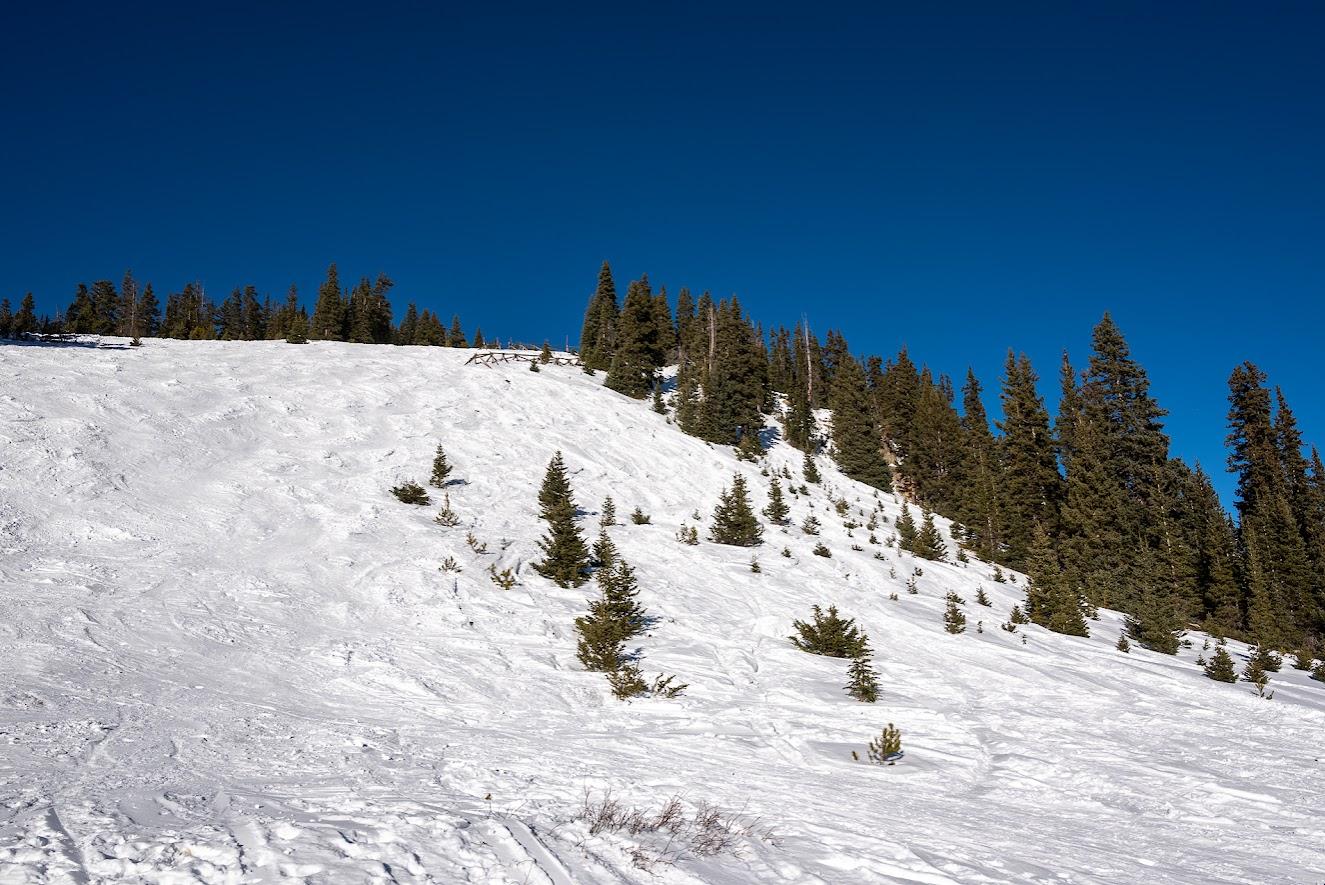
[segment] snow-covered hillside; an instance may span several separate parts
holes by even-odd
[[[575,368],[466,368],[467,351],[358,345],[149,341],[143,349],[0,345],[0,882],[269,882],[1312,883],[1325,881],[1325,686],[1284,665],[1266,702],[1246,684],[1214,684],[1194,665],[1204,636],[1176,657],[1114,649],[1121,620],[1107,611],[1086,640],[1029,628],[999,630],[1022,586],[992,582],[989,566],[924,563],[916,595],[906,592],[912,558],[847,536],[828,493],[870,511],[873,491],[845,480],[823,459],[824,484],[791,501],[793,528],[767,528],[756,575],[747,549],[677,543],[681,523],[707,525],[721,487],[743,471],[762,508],[768,484],[757,466],[681,433],[642,403],[617,396]],[[691,686],[680,699],[620,702],[575,660],[573,620],[595,588],[559,589],[527,567],[538,551],[537,489],[551,454],[562,449],[591,538],[603,496],[614,495],[622,522],[610,535],[639,575],[642,602],[660,619],[642,642],[645,673],[672,672]],[[579,809],[609,792],[625,805],[653,812],[677,794],[691,811],[706,802],[739,821],[736,848],[703,857],[658,833],[590,832]],[[884,688],[876,705],[843,694],[846,662],[799,653],[786,638],[813,603],[835,604],[870,632]],[[424,482],[438,441],[456,468],[449,497],[462,525],[448,529],[387,493],[404,478]],[[907,757],[893,768],[852,761],[889,721],[901,728]],[[967,633],[942,631],[943,594],[951,588],[966,599]],[[777,443],[767,463],[799,475],[800,453]],[[519,569],[520,585],[503,591],[486,574],[489,564]],[[796,528],[812,507],[825,528],[817,539]],[[900,503],[884,494],[886,541]],[[653,517],[648,526],[624,518],[637,505]],[[983,585],[993,608],[973,602]],[[810,555],[821,539],[833,557]]]

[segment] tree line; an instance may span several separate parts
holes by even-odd
[[[336,264],[331,264],[321,285],[311,316],[301,302],[293,284],[282,301],[259,293],[255,285],[236,287],[220,303],[207,295],[201,283],[189,282],[178,292],[167,294],[164,309],[150,282],[142,286],[129,271],[117,286],[111,279],[79,284],[69,307],[53,316],[37,316],[32,293],[25,295],[17,312],[13,311],[9,299],[0,299],[0,338],[18,338],[30,333],[113,335],[133,338],[152,337],[198,340],[326,340],[362,343],[462,347],[489,347],[480,328],[468,339],[456,314],[447,326],[436,313],[410,303],[397,325],[388,295],[394,284],[385,273],[373,279],[364,276],[352,286],[342,286]]]
[[[1126,612],[1130,635],[1145,647],[1174,653],[1182,630],[1195,623],[1214,633],[1281,649],[1313,649],[1325,632],[1325,472],[1317,449],[1307,450],[1286,399],[1251,362],[1236,367],[1229,380],[1229,469],[1238,476],[1237,519],[1224,510],[1205,470],[1173,456],[1162,419],[1167,415],[1150,393],[1148,377],[1108,313],[1095,327],[1087,363],[1078,371],[1065,352],[1059,369],[1060,395],[1054,415],[1038,390],[1039,375],[1027,356],[1009,351],[999,386],[1003,420],[991,425],[983,404],[983,385],[969,368],[959,394],[951,378],[916,365],[905,348],[892,358],[854,356],[841,332],[830,329],[822,341],[803,322],[767,330],[753,322],[737,300],[679,290],[674,311],[665,288],[654,291],[646,275],[631,283],[620,301],[610,266],[604,261],[585,314],[579,346],[586,372],[606,371],[605,386],[635,398],[654,397],[656,409],[665,412],[662,367],[678,366],[670,403],[682,431],[757,457],[767,416],[775,416],[787,441],[810,455],[827,452],[846,475],[956,520],[958,541],[980,557],[1031,574],[1027,613],[1032,620],[1063,632],[1084,634],[1097,607]],[[820,427],[815,413],[830,408],[832,427]]]

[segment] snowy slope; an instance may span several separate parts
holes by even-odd
[[[1203,678],[1195,664],[1202,637],[1177,657],[1114,650],[1120,618],[1105,612],[1089,639],[999,630],[1021,587],[991,582],[989,567],[924,563],[917,596],[904,589],[915,562],[891,548],[876,562],[860,528],[848,539],[825,489],[871,508],[872,491],[843,479],[824,458],[824,486],[791,501],[795,526],[815,507],[832,559],[809,554],[817,539],[768,527],[755,575],[746,550],[674,540],[697,509],[706,528],[719,488],[744,471],[762,508],[767,483],[756,466],[680,433],[664,419],[573,368],[464,368],[465,351],[352,345],[149,341],[143,349],[0,346],[0,882],[890,882],[1321,883],[1325,878],[1325,686],[1284,665],[1272,701]],[[537,553],[536,489],[552,451],[562,449],[591,534],[603,495],[614,494],[622,521],[611,536],[640,575],[641,599],[660,620],[643,641],[645,673],[672,672],[691,685],[682,699],[619,702],[575,661],[573,623],[594,587],[560,590],[527,568]],[[690,809],[707,801],[752,827],[732,851],[701,858],[651,834],[589,833],[578,809],[608,790],[627,805],[653,810],[678,793]],[[885,687],[876,705],[844,696],[845,662],[798,653],[785,638],[813,603],[835,603],[870,632]],[[463,524],[449,530],[386,492],[401,479],[424,481],[438,440],[457,469],[449,497]],[[851,760],[888,721],[903,729],[906,761],[888,769]],[[943,594],[952,587],[966,599],[970,631],[954,637],[942,631]],[[521,585],[502,591],[485,574],[489,564],[519,569]],[[799,475],[799,454],[779,442],[767,460]],[[652,515],[652,526],[628,524],[636,504]],[[993,598],[992,610],[973,603],[979,585]],[[488,545],[482,556],[465,544],[468,531]],[[464,567],[458,575],[438,570],[449,555]],[[900,504],[883,495],[890,524]]]

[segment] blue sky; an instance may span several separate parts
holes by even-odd
[[[8,46],[0,61],[5,137],[0,140],[0,293],[14,299],[30,289],[48,312],[68,304],[76,283],[133,271],[165,293],[196,277],[219,295],[248,282],[279,296],[292,281],[309,297],[332,259],[348,277],[387,271],[400,309],[409,299],[506,337],[573,339],[600,260],[611,259],[620,284],[642,272],[666,286],[735,294],[767,325],[808,315],[817,331],[839,326],[859,353],[893,353],[905,342],[917,359],[959,378],[972,364],[992,395],[1007,347],[1029,352],[1054,403],[1060,350],[1084,360],[1092,324],[1110,309],[1153,379],[1179,454],[1207,465],[1228,497],[1223,448],[1226,376],[1238,361],[1253,359],[1284,387],[1308,438],[1325,444],[1325,401],[1315,384],[1325,289],[1325,52],[1325,5],[1304,3],[923,4],[786,8],[678,3],[649,9],[387,4],[365,5],[38,5],[7,11]]]

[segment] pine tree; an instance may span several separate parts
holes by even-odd
[[[780,481],[775,477],[771,480],[768,504],[762,512],[772,523],[781,525],[786,523],[791,509],[786,503]]]
[[[537,573],[564,587],[577,586],[584,583],[589,566],[589,551],[575,523],[576,509],[561,453],[558,450],[549,464],[539,496],[540,515],[549,524],[549,532],[539,543],[545,554],[544,559],[532,566]]]
[[[615,288],[609,263],[604,261],[599,272],[597,287],[587,307],[579,343],[579,356],[587,369],[607,370],[610,366],[614,348],[618,318],[618,308]]]
[[[877,701],[879,687],[876,673],[871,664],[872,652],[868,643],[868,637],[862,633],[860,651],[852,658],[852,662],[848,669],[848,683],[845,689],[848,695],[859,702],[873,703]]]
[[[429,484],[437,488],[444,488],[453,469],[447,459],[442,445],[438,444],[433,461],[432,470]]]
[[[890,490],[891,484],[887,466],[883,459],[880,432],[874,419],[863,369],[855,359],[846,354],[833,379],[830,400],[833,413],[833,447],[834,457],[840,469],[849,477],[882,490]]]
[[[720,496],[720,502],[714,512],[710,538],[717,543],[744,547],[756,546],[762,543],[762,527],[755,517],[744,477],[739,473],[735,473],[730,492],[724,488]]]
[[[952,634],[959,634],[964,632],[966,628],[966,617],[960,606],[960,597],[954,592],[949,591],[946,595],[946,606],[944,618],[944,626],[946,631]]]
[[[467,348],[468,344],[461,325],[460,319],[458,315],[453,315],[451,325],[446,337],[446,346],[454,348]]]
[[[1222,641],[1216,648],[1211,658],[1204,667],[1204,674],[1210,679],[1227,683],[1236,683],[1237,677],[1233,659],[1228,653]]]
[[[962,449],[959,490],[961,494],[956,512],[965,528],[968,546],[986,560],[994,559],[1002,545],[1001,510],[1001,467],[997,443],[990,430],[986,413],[981,397],[982,387],[970,368],[963,388]]]
[[[934,522],[932,513],[925,509],[923,513],[922,525],[910,549],[917,555],[929,560],[938,561],[943,561],[946,555],[946,546]]]
[[[12,333],[13,317],[11,304],[8,298],[0,298],[0,338],[10,338]]]
[[[982,585],[977,588],[977,592],[975,598],[976,603],[983,606],[991,607],[992,603]]]
[[[307,321],[302,312],[302,311],[290,318],[286,339],[287,343],[296,344],[304,344],[308,343],[307,330]]]
[[[1026,355],[1016,358],[1009,352],[1006,365],[1002,396],[1004,419],[999,425],[1002,430],[1004,525],[1005,552],[1002,560],[1016,568],[1024,566],[1038,524],[1051,534],[1057,522],[1062,480],[1058,470],[1047,412],[1036,388],[1037,377]]]
[[[878,737],[871,742],[868,748],[868,757],[873,763],[880,764],[893,765],[902,755],[901,732],[890,722]]]
[[[332,263],[328,269],[326,279],[320,287],[318,296],[311,322],[311,338],[322,340],[343,340],[344,336],[345,305],[342,299],[336,263]]]
[[[816,484],[820,482],[821,478],[817,468],[813,454],[807,450],[804,456],[802,466],[803,477],[806,482]]]
[[[545,365],[550,363],[553,356],[550,343],[545,340],[544,344],[540,352],[538,359],[540,363]]]
[[[611,496],[607,496],[604,500],[601,509],[600,525],[604,527],[612,526],[616,524],[616,508],[615,503]]]
[[[792,623],[798,635],[788,637],[798,649],[813,654],[839,658],[856,658],[866,649],[867,636],[856,627],[853,619],[840,617],[836,606],[830,606],[826,613],[817,605],[812,607],[813,620],[809,623],[797,620]]]
[[[901,550],[914,551],[918,536],[918,531],[908,505],[903,502],[902,511],[896,522],[896,530],[898,537],[898,545]]]
[[[1082,613],[1079,596],[1068,586],[1052,542],[1044,528],[1037,524],[1034,528],[1033,540],[1029,551],[1027,568],[1031,579],[1027,589],[1027,613],[1032,621],[1056,632],[1069,635],[1088,636],[1089,631]]]
[[[653,297],[646,276],[629,284],[625,302],[617,322],[615,349],[608,370],[605,386],[636,399],[643,399],[653,387],[657,370],[661,367],[666,347],[661,338]]]

